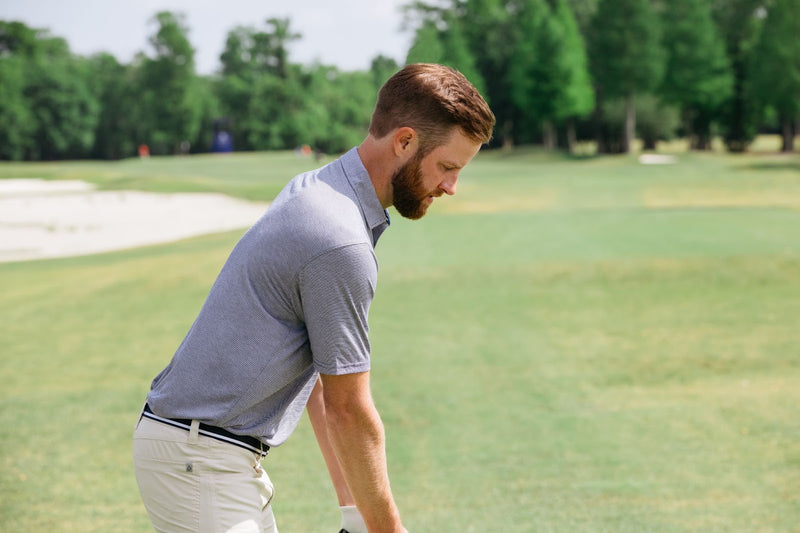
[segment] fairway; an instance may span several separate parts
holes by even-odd
[[[386,426],[391,484],[408,529],[413,532],[793,532],[800,520],[800,155],[676,153],[675,165],[641,165],[634,156],[575,158],[528,149],[511,153],[483,152],[463,171],[456,196],[439,198],[423,220],[414,223],[396,216],[376,248],[380,266],[377,294],[370,313],[373,393]],[[192,322],[215,277],[242,230],[127,251],[66,259],[0,264],[0,380],[0,530],[5,531],[147,532],[150,525],[135,486],[130,453],[133,427],[152,378],[166,364]],[[84,179],[103,189],[218,192],[268,202],[292,175],[317,165],[290,153],[155,158],[145,161],[0,164],[0,178]],[[306,418],[286,445],[271,451],[263,463],[276,485],[275,513],[282,533],[334,532],[340,523],[336,499]]]

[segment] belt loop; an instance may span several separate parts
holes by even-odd
[[[194,443],[198,442],[199,429],[200,421],[195,419],[191,421],[189,433],[189,442]]]

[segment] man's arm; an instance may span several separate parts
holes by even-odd
[[[324,415],[329,441],[349,490],[371,533],[405,533],[397,507],[392,496],[388,475],[383,424],[374,405],[370,391],[369,371],[355,374],[338,375],[321,375]]]
[[[339,506],[354,506],[355,502],[348,488],[328,436],[327,424],[325,416],[325,409],[321,379],[318,379],[307,404],[308,415],[318,443],[329,472],[337,497]]]

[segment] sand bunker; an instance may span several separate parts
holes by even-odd
[[[0,180],[0,262],[82,255],[175,241],[193,236],[249,227],[263,214],[269,204],[249,202],[214,193],[190,193],[162,194],[132,191],[98,191],[90,184],[79,180],[53,181],[33,179]]]

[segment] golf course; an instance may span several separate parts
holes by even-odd
[[[800,521],[800,154],[778,154],[779,140],[761,137],[748,153],[691,152],[679,143],[659,145],[661,158],[647,161],[638,155],[569,155],[532,148],[482,151],[461,174],[457,196],[438,198],[422,221],[409,221],[396,214],[376,249],[380,265],[377,293],[370,311],[373,395],[386,427],[390,479],[405,524],[412,533],[565,533],[796,532]],[[131,434],[153,377],[167,364],[195,317],[225,259],[246,228],[168,243],[84,256],[0,263],[0,530],[10,532],[146,532],[152,530],[136,486],[131,459]],[[85,180],[101,190],[222,193],[238,199],[269,203],[292,176],[330,161],[283,151],[99,161],[0,163],[0,179]],[[273,505],[281,533],[335,533],[341,515],[307,416],[286,444],[272,450],[263,463],[277,489]]]

